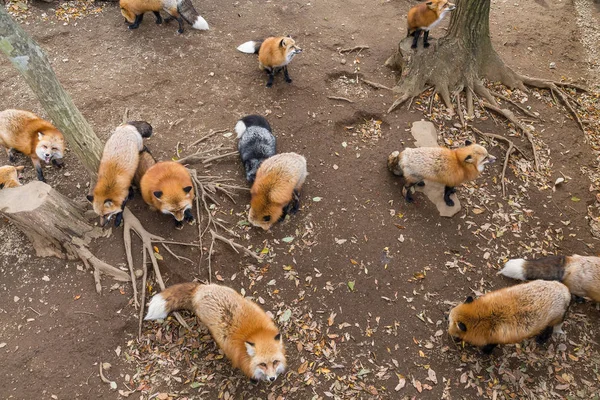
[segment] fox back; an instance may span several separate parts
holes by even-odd
[[[398,157],[388,157],[388,167],[395,173],[400,170],[407,181],[416,182],[427,180],[438,182],[450,187],[456,186],[464,182],[476,179],[484,169],[486,164],[494,162],[496,157],[491,156],[484,147],[476,144],[470,144],[465,147],[459,148],[453,150],[441,147],[406,148]],[[389,164],[398,161],[398,167]]]
[[[485,346],[489,344],[498,344],[517,343],[525,339],[538,334],[549,326],[557,325],[562,321],[570,303],[571,298],[568,288],[560,282],[540,280],[513,286],[490,292],[476,299],[470,297],[463,303],[453,308],[450,313],[448,331],[450,335],[461,339],[476,346]]]
[[[272,133],[271,128],[267,120],[261,116],[255,115],[249,115],[238,121],[235,127],[238,139],[238,149],[242,163],[243,163],[246,171],[246,180],[252,184],[255,180],[257,171],[261,163],[266,159],[276,154],[276,139]]]
[[[231,288],[214,284],[205,285],[193,282],[173,285],[152,298],[145,320],[163,319],[171,312],[181,308],[195,312],[199,319],[206,325],[215,341],[236,368],[240,368],[246,376],[252,379],[272,382],[286,369],[286,357],[282,338],[272,319],[255,303],[245,298]]]
[[[170,161],[165,162],[159,162],[150,167],[143,176],[140,183],[140,188],[144,201],[153,208],[165,214],[170,214],[178,221],[182,221],[186,210],[191,210],[195,196],[191,179],[188,171],[184,166],[176,162]]]
[[[258,227],[268,230],[273,225],[279,221],[284,212],[284,208],[292,201],[295,191],[299,192],[304,182],[307,175],[306,159],[302,156],[295,153],[282,153],[269,158],[262,163],[258,170],[255,181],[251,189],[251,206],[249,214],[249,222]]]
[[[93,192],[93,196],[87,197],[92,202],[94,211],[101,217],[101,224],[122,211],[124,202],[128,199],[131,185],[139,163],[139,155],[143,148],[143,137],[149,137],[152,133],[152,127],[147,122],[137,121],[119,125],[106,142],[101,160],[97,182]]]

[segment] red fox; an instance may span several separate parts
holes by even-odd
[[[508,277],[521,280],[532,280],[539,279],[560,281],[567,286],[578,302],[581,301],[583,297],[587,297],[596,302],[600,302],[600,257],[589,257],[574,255],[572,256],[549,256],[534,260],[514,259],[507,262],[504,267],[499,273]]]
[[[286,369],[286,357],[282,337],[272,319],[255,303],[245,298],[231,288],[214,284],[205,285],[193,282],[174,285],[152,297],[145,320],[165,319],[170,312],[183,309],[194,312],[202,323],[206,325],[215,341],[232,363],[234,368],[239,368],[246,376],[254,381],[273,382]]]
[[[25,168],[22,166],[16,166],[18,167],[10,166],[2,166],[0,169],[0,189],[17,187],[22,185],[19,180],[20,176],[19,172]]]
[[[164,214],[170,214],[175,218],[176,229],[182,229],[184,220],[190,224],[195,224],[195,219],[192,213],[192,208],[194,197],[193,185],[188,171],[184,166],[176,162],[170,161],[165,162],[159,162],[149,168],[141,179],[140,188],[144,201],[149,205],[151,209],[160,211]]]
[[[243,53],[259,54],[259,65],[260,69],[265,70],[269,76],[266,86],[272,87],[275,73],[283,69],[285,81],[289,83],[293,82],[288,73],[288,65],[295,56],[303,51],[296,45],[295,41],[288,35],[283,37],[270,37],[262,41],[252,41],[246,42],[236,48]]]
[[[562,333],[561,327],[570,303],[571,296],[567,287],[561,283],[538,280],[490,292],[476,299],[469,296],[464,303],[457,306],[452,309],[449,316],[449,334],[473,345],[482,347],[483,353],[490,354],[498,344],[505,344],[518,343],[534,335],[539,343],[543,343],[549,339],[553,332]]]
[[[135,175],[134,174],[133,184],[139,189],[141,188],[140,184],[143,176],[148,170],[151,167],[156,164],[156,161],[149,150],[145,145],[142,150],[139,154],[139,160]]]
[[[178,33],[183,33],[183,22],[184,20],[191,25],[193,29],[204,30],[210,29],[207,23],[197,12],[193,6],[191,0],[120,0],[121,13],[129,24],[128,29],[137,29],[142,21],[145,12],[153,12],[156,19],[156,24],[161,24],[163,21],[159,10],[163,10],[170,15],[164,21],[168,22],[173,19],[176,19],[179,25]]]
[[[260,166],[257,172],[255,180],[251,188],[251,205],[249,213],[249,222],[258,227],[268,230],[276,223],[283,220],[287,214],[294,214],[298,211],[300,203],[299,192],[307,175],[306,159],[302,156],[295,153],[281,153],[266,159]]]
[[[63,158],[65,145],[62,133],[49,122],[40,118],[31,112],[20,110],[8,109],[0,113],[0,145],[5,146],[10,162],[15,162],[15,150],[31,158],[37,174],[38,180],[46,182],[45,180],[40,160],[44,160],[47,163],[51,163],[57,167],[63,167]]]
[[[93,203],[93,209],[100,217],[100,225],[104,226],[115,216],[115,226],[119,226],[122,221],[122,213],[127,201],[134,195],[131,186],[139,161],[139,155],[143,148],[143,138],[151,137],[152,131],[151,125],[143,121],[133,121],[119,126],[112,134],[105,145],[100,165],[97,182],[92,195],[88,195],[87,199]]]
[[[411,191],[414,185],[424,185],[424,180],[434,181],[445,185],[444,200],[447,205],[451,207],[455,205],[450,195],[455,192],[454,187],[464,182],[476,179],[484,169],[486,164],[495,162],[496,158],[488,153],[486,149],[479,145],[466,141],[466,147],[451,149],[440,147],[430,147],[408,148],[401,152],[395,151],[388,156],[388,169],[396,175],[404,177],[405,185],[403,189],[407,202],[413,202]]]
[[[413,49],[417,48],[418,39],[422,31],[424,31],[424,37],[423,44],[425,48],[429,47],[428,39],[429,31],[439,24],[446,15],[457,7],[446,0],[431,0],[426,2],[416,5],[409,10],[407,20],[408,28],[408,32],[407,36],[413,35],[414,37],[411,47]]]

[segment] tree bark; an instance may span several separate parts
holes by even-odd
[[[96,289],[100,294],[100,273],[108,274],[118,281],[131,281],[128,274],[107,264],[93,256],[88,249],[88,245],[92,239],[102,236],[102,229],[94,227],[87,223],[82,211],[77,205],[42,181],[33,181],[26,185],[13,188],[0,190],[0,215],[8,219],[28,237],[39,257],[55,256],[61,258],[73,259],[80,258],[86,266],[94,268],[94,275],[96,282]]]
[[[103,146],[101,142],[75,105],[69,95],[60,84],[45,54],[38,44],[9,16],[4,7],[0,7],[0,51],[6,55],[14,66],[21,74],[40,102],[53,122],[63,134],[71,148],[92,178],[96,177]]]

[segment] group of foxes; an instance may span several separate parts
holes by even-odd
[[[490,292],[476,299],[469,297],[449,312],[448,332],[454,337],[482,348],[488,354],[499,344],[517,343],[533,336],[543,343],[555,332],[560,332],[573,294],[577,300],[585,296],[600,303],[600,257],[569,256],[552,256],[530,261],[516,259],[508,261],[499,273],[512,278],[530,282]],[[272,382],[286,370],[286,354],[282,335],[271,318],[255,303],[226,286],[193,282],[173,285],[152,298],[145,320],[165,319],[172,311],[183,309],[193,311],[208,328],[214,339],[233,365],[254,381]],[[87,197],[104,226],[114,219],[115,226],[121,225],[123,209],[137,187],[151,209],[173,216],[176,229],[182,229],[184,222],[195,224],[192,210],[195,197],[194,184],[187,169],[175,161],[156,161],[143,141],[152,135],[153,127],[145,121],[131,121],[116,128],[105,144],[95,186]],[[306,158],[291,152],[277,154],[276,140],[269,122],[260,115],[247,115],[235,124],[239,153],[251,191],[248,219],[252,225],[267,230],[290,214],[296,213],[300,206],[300,191],[308,174]],[[413,186],[435,181],[444,185],[444,202],[451,207],[455,204],[451,197],[458,185],[477,178],[495,158],[481,145],[466,142],[465,146],[453,150],[440,147],[407,149],[392,152],[386,160],[389,171],[404,179],[403,194],[407,202],[411,202]],[[66,141],[60,131],[49,122],[28,111],[6,110],[0,113],[0,145],[5,147],[10,161],[14,163],[14,152],[18,151],[31,158],[39,180],[44,180],[41,161],[62,167]],[[184,19],[197,29],[208,29],[208,24],[194,9],[190,0],[120,0],[121,11],[133,30],[139,26],[145,12],[154,12],[157,23],[162,23],[161,9],[179,22],[179,33],[183,31]],[[267,86],[272,86],[276,71],[283,70],[286,82],[291,82],[287,67],[292,58],[302,51],[290,37],[282,36],[247,42],[237,47],[241,52],[258,54],[260,67],[269,74]],[[413,47],[416,48],[420,33],[424,31],[424,47],[428,47],[428,32],[456,7],[445,0],[431,0],[413,7],[408,14],[408,34],[414,36]],[[0,170],[0,189],[20,187],[19,173],[24,167],[2,166]]]

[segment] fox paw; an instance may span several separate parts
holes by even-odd
[[[417,48],[417,44],[413,44],[412,46],[411,44],[411,49],[416,49]]]
[[[292,79],[290,78],[285,78],[285,81],[288,83],[292,83]]]
[[[445,200],[446,205],[449,207],[454,207],[455,204],[453,200],[451,199],[447,199],[449,200]]]
[[[430,45],[431,44],[427,42],[423,44],[424,48],[428,48]]]

